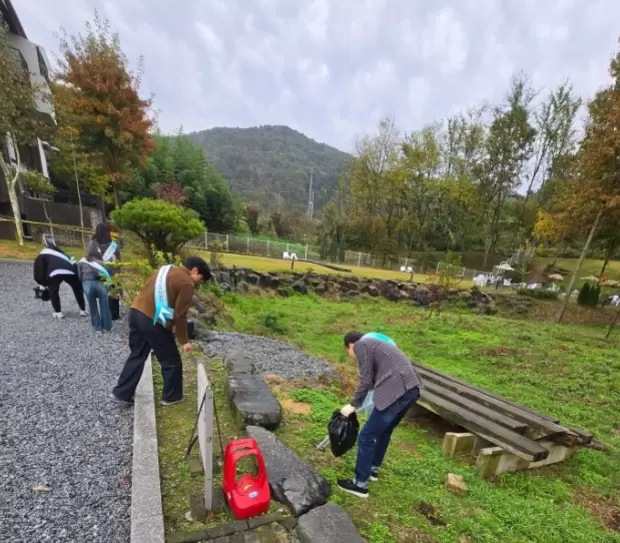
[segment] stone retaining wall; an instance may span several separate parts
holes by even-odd
[[[313,272],[303,273],[276,272],[264,273],[245,268],[229,268],[223,267],[212,272],[223,291],[236,290],[240,292],[247,292],[251,286],[258,288],[273,290],[283,297],[296,293],[305,294],[312,292],[321,295],[347,297],[351,298],[363,295],[374,297],[380,297],[393,302],[406,302],[415,306],[428,307],[434,302],[445,304],[459,302],[483,314],[495,314],[494,294],[481,291],[475,286],[470,289],[445,289],[437,285],[430,285],[414,282],[399,282],[392,280],[373,279],[322,274]]]

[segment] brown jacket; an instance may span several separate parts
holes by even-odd
[[[189,270],[183,267],[175,266],[169,270],[166,280],[167,296],[168,305],[174,310],[174,320],[166,322],[166,328],[170,330],[174,328],[174,332],[180,344],[188,343],[187,316],[194,294],[194,284],[191,279]],[[154,290],[157,276],[159,269],[149,277],[145,286],[135,299],[131,307],[141,312],[152,319],[155,313],[155,297]]]

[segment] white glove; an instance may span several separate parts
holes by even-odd
[[[349,404],[343,406],[340,411],[343,416],[348,417],[353,414],[356,410],[356,409],[353,405]]]

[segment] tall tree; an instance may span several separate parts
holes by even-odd
[[[536,132],[529,122],[529,108],[535,95],[524,76],[520,75],[514,79],[504,106],[496,108],[487,141],[488,158],[485,179],[481,187],[485,208],[485,249],[483,268],[487,266],[490,255],[494,250],[498,239],[500,221],[506,199],[520,186],[525,165],[531,156],[533,144]]]
[[[30,79],[28,68],[24,67],[18,52],[8,46],[8,30],[0,18],[0,167],[7,187],[14,218],[17,238],[19,245],[23,245],[23,234],[20,209],[17,194],[17,185],[23,174],[20,147],[37,144],[37,137],[45,138],[51,127],[37,112],[37,102],[48,100],[43,88],[33,84]]]
[[[175,185],[182,189],[183,201],[177,202],[197,212],[209,231],[226,233],[234,230],[236,222],[236,211],[232,197],[223,177],[208,161],[201,146],[191,141],[180,129],[176,136],[165,136],[158,134],[153,135],[154,151],[144,165],[135,168],[130,181],[120,193],[120,200],[124,202],[137,197],[152,197],[158,192],[164,191],[166,187],[181,195]]]
[[[101,152],[95,149],[85,149],[80,134],[79,118],[72,109],[72,104],[74,97],[74,90],[66,85],[53,83],[52,87],[54,107],[58,126],[50,141],[61,152],[51,153],[48,159],[51,179],[55,187],[85,191],[105,197],[110,189],[110,177],[104,173]]]
[[[537,108],[534,112],[534,124],[536,135],[531,166],[526,194],[520,205],[519,216],[519,228],[514,229],[514,241],[520,235],[528,236],[531,232],[532,222],[527,220],[528,204],[534,192],[534,188],[538,183],[542,189],[549,177],[551,167],[559,158],[575,150],[576,138],[575,119],[581,104],[581,99],[574,96],[572,87],[566,80],[548,94],[546,98],[539,103]]]
[[[578,161],[578,179],[573,183],[571,197],[566,203],[567,212],[574,221],[589,225],[589,234],[569,284],[565,300],[556,317],[557,323],[562,321],[580,269],[601,221],[614,216],[620,208],[620,49],[611,60],[609,72],[613,80],[610,86],[599,91],[588,105],[589,118],[587,123]]]
[[[86,23],[86,33],[70,36],[65,32],[60,42],[61,59],[57,79],[72,90],[68,107],[76,122],[81,148],[100,161],[105,174],[109,177],[112,200],[117,208],[119,204],[118,191],[129,181],[133,168],[143,164],[153,150],[151,132],[154,122],[151,113],[152,98],[142,98],[139,93],[142,74],[142,59],[138,64],[138,71],[134,75],[129,68],[129,62],[122,50],[118,34],[111,32],[109,22],[101,19],[95,11],[94,24]]]

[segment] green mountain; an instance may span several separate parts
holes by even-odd
[[[317,213],[329,199],[337,186],[339,176],[347,170],[352,156],[323,143],[318,142],[286,126],[262,126],[247,128],[234,128],[218,127],[188,134],[191,140],[203,146],[210,161],[226,178],[233,194],[243,198],[246,202],[256,203],[265,211],[306,211],[308,204],[310,176],[312,171],[314,196],[314,208]]]

